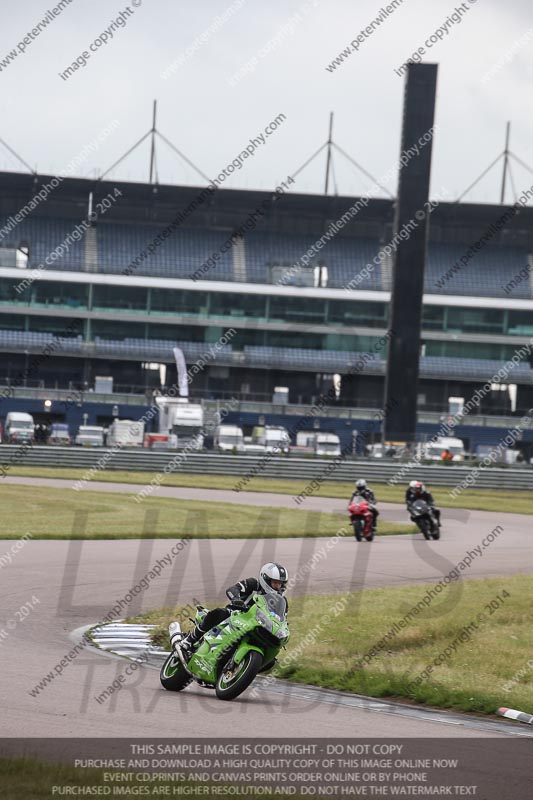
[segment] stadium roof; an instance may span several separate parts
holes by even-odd
[[[121,199],[108,210],[100,225],[111,222],[168,224],[205,190],[206,186],[181,186],[65,177],[13,172],[0,172],[0,221],[21,211],[44,186],[56,183],[44,201],[40,201],[30,216],[80,220],[87,213],[89,193],[93,193],[95,202],[118,187],[122,193]],[[262,230],[289,233],[321,232],[325,225],[340,218],[359,198],[355,197],[302,194],[288,191],[279,198],[261,221]],[[508,205],[441,202],[431,216],[431,239],[435,241],[471,243],[502,215]],[[189,216],[183,226],[230,230],[239,226],[246,216],[275,193],[265,191],[218,189]],[[369,201],[341,231],[339,235],[380,236],[383,224],[393,225],[395,204],[393,200],[376,198]],[[526,206],[504,227],[493,243],[526,247],[533,252],[533,207]]]

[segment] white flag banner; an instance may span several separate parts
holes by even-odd
[[[186,364],[183,352],[179,347],[174,347],[173,352],[177,368],[179,392],[181,397],[187,397],[189,396]]]

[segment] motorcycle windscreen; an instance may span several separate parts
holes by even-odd
[[[279,595],[272,595],[268,595],[260,596],[258,604],[261,605],[265,605],[268,614],[281,622],[286,618],[287,608],[287,602],[283,596]]]

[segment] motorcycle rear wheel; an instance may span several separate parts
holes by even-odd
[[[263,659],[260,653],[255,650],[250,650],[245,655],[240,664],[236,666],[234,671],[231,673],[232,658],[225,664],[219,677],[216,684],[216,694],[219,699],[224,700],[230,700],[234,699],[247,689],[255,678],[263,663]]]
[[[176,653],[171,653],[166,660],[163,665],[160,672],[160,681],[163,687],[169,691],[180,691],[186,687],[192,680],[191,676],[186,671]]]

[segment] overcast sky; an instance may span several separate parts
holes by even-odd
[[[53,0],[1,0],[0,17],[0,136],[39,172],[57,173],[115,119],[120,123],[79,169],[81,176],[100,174],[150,128],[153,98],[159,103],[158,129],[212,178],[279,114],[287,119],[224,185],[231,188],[271,189],[293,172],[326,140],[330,110],[335,114],[334,140],[377,178],[387,173],[399,157],[403,80],[394,71],[437,30],[460,4],[451,0],[406,0],[332,73],[325,68],[377,16],[387,0],[205,0],[196,3],[173,0],[130,0],[123,27],[117,27],[108,43],[90,52],[90,46],[128,6],[121,0],[74,0],[26,46],[22,40],[58,2]],[[511,150],[533,168],[533,7],[528,0],[464,0],[465,13],[422,58],[439,65],[438,92],[432,178],[432,196],[444,189],[454,200],[503,149],[506,120],[512,120]],[[159,182],[203,185],[203,181],[161,142],[158,146]],[[340,156],[333,157],[339,194],[356,195],[369,188],[369,181]],[[149,146],[147,141],[109,176],[116,179],[144,181],[148,178]],[[324,190],[325,153],[298,177],[292,191],[320,193]],[[466,199],[479,202],[499,202],[500,164]],[[518,191],[530,187],[533,175],[516,164],[512,169]],[[84,50],[91,54],[86,64],[64,81],[60,76]],[[0,170],[24,170],[0,144]],[[251,71],[239,80],[236,76],[255,58]],[[188,50],[202,33],[204,38],[195,53]],[[166,79],[160,76],[174,65],[174,72]],[[498,60],[506,57],[510,61],[497,69]],[[19,54],[5,64],[11,50]]]

